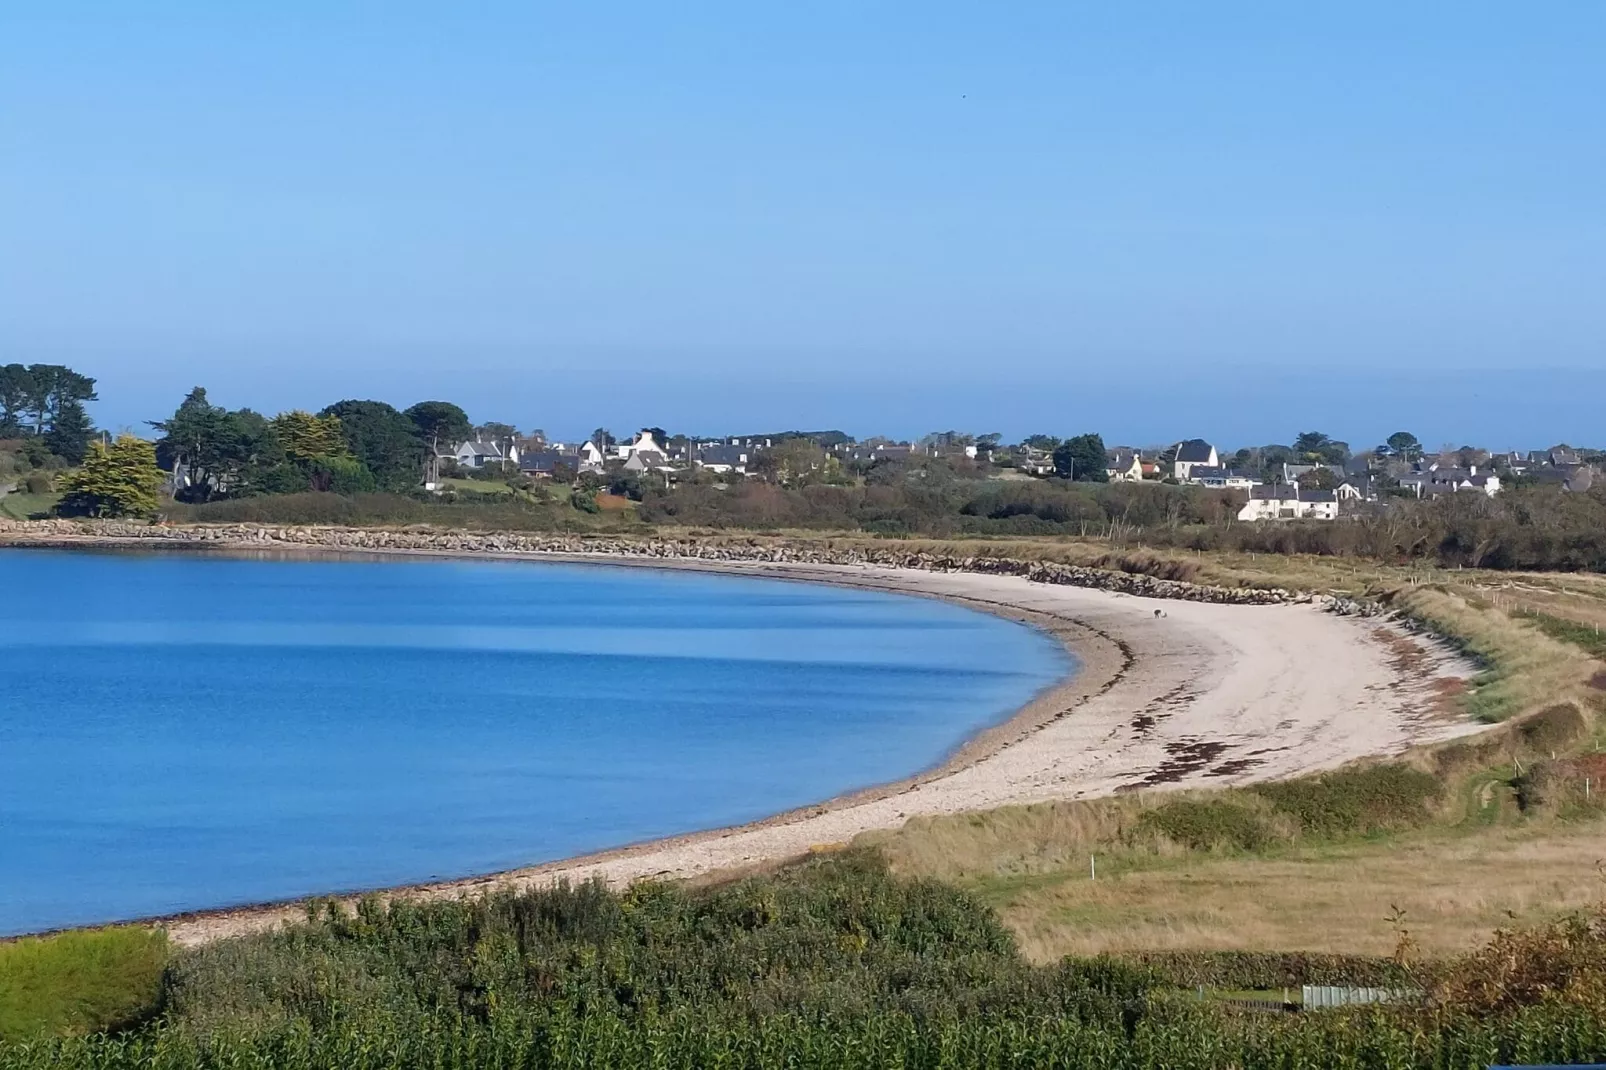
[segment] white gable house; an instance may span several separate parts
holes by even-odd
[[[519,452],[517,445],[510,442],[505,444],[488,440],[474,440],[461,443],[452,455],[459,465],[466,468],[477,469],[483,468],[487,464],[497,464],[505,462],[518,464]]]
[[[1176,448],[1172,476],[1180,482],[1188,482],[1195,467],[1214,468],[1221,468],[1219,453],[1215,447],[1202,439],[1193,439],[1180,442]]]
[[[1140,482],[1143,478],[1143,467],[1141,457],[1134,449],[1118,448],[1107,452],[1106,475],[1111,482]]]
[[[1302,489],[1297,484],[1271,485],[1263,484],[1250,487],[1248,500],[1238,514],[1238,519],[1246,521],[1307,519],[1334,520],[1338,515],[1338,499],[1334,492]]]

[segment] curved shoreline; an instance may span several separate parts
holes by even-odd
[[[1081,669],[1043,692],[1008,719],[977,734],[932,770],[741,825],[688,833],[498,873],[378,890],[379,895],[438,898],[597,876],[618,884],[645,877],[683,878],[789,858],[921,815],[1125,791],[1246,782],[1292,775],[1474,728],[1416,716],[1442,676],[1416,683],[1379,671],[1387,662],[1386,642],[1364,641],[1380,625],[1355,622],[1303,606],[1254,607],[1156,601],[1100,590],[1032,583],[1022,577],[857,565],[623,557],[619,555],[297,545],[210,544],[208,551],[295,556],[420,556],[671,568],[846,586],[939,598],[1038,627],[1055,636],[1077,660]],[[1248,748],[1268,734],[1296,728],[1299,718],[1214,726],[1219,739],[1160,728],[1213,705],[1233,712],[1242,676],[1215,664],[1232,643],[1218,635],[1223,625],[1249,622],[1240,614],[1297,615],[1297,620],[1257,622],[1260,639],[1300,629],[1321,635],[1328,645],[1366,652],[1347,686],[1374,722],[1364,731],[1333,732],[1334,723],[1295,746]],[[304,917],[308,898],[142,919],[165,928],[176,943],[190,945],[268,928]],[[80,548],[159,549],[146,539],[52,537],[49,545]],[[1253,694],[1236,716],[1283,706],[1276,687]],[[1442,651],[1426,651],[1446,676],[1465,676],[1467,668]],[[1395,694],[1388,702],[1364,694],[1382,686]],[[352,902],[366,892],[314,896]]]

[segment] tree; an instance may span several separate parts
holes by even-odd
[[[35,386],[28,368],[18,362],[0,367],[0,438],[16,438],[28,431],[23,422],[35,392]]]
[[[514,425],[494,421],[485,423],[474,429],[479,438],[483,441],[498,441],[516,438],[518,433]]]
[[[370,472],[377,487],[394,491],[404,491],[419,483],[426,449],[414,421],[387,403],[376,401],[344,400],[322,409],[320,416],[337,418],[346,448]]]
[[[51,420],[51,426],[42,438],[50,452],[64,459],[71,465],[81,464],[85,460],[93,430],[83,402],[70,397],[59,401]]]
[[[317,459],[348,456],[340,420],[332,416],[316,416],[301,409],[278,414],[271,422],[274,432],[288,459],[293,462],[304,463]]]
[[[1293,451],[1303,463],[1318,464],[1342,464],[1349,458],[1350,452],[1348,444],[1333,439],[1325,433],[1312,431],[1299,433],[1293,446]]]
[[[57,508],[62,515],[105,517],[139,517],[155,515],[158,505],[158,491],[163,480],[153,444],[125,433],[109,445],[96,441],[90,449],[82,466],[66,474],[60,483],[65,493]]]
[[[155,446],[158,463],[164,468],[183,473],[188,483],[184,496],[204,501],[235,489],[240,484],[242,471],[249,464],[260,445],[262,434],[252,435],[242,412],[234,413],[210,403],[205,389],[197,386],[185,397],[171,418],[165,421],[152,421],[150,426],[163,433]]]
[[[1301,488],[1306,489],[1333,490],[1337,485],[1337,478],[1330,468],[1322,466],[1301,474],[1298,478],[1297,483]]]
[[[599,427],[593,431],[589,439],[597,448],[605,453],[617,442],[609,429]]]
[[[1061,440],[1057,437],[1044,434],[1035,434],[1027,436],[1021,444],[1030,448],[1047,452],[1053,452],[1060,444]]]
[[[424,401],[411,406],[404,413],[413,423],[422,441],[434,452],[442,448],[456,449],[457,444],[467,439],[472,432],[470,422],[464,410],[452,403],[441,401]]]
[[[1379,447],[1377,451],[1380,456],[1393,456],[1409,462],[1413,462],[1420,459],[1424,453],[1423,447],[1415,435],[1405,431],[1398,431],[1388,437],[1385,446]]]
[[[1060,476],[1082,482],[1108,482],[1107,463],[1107,454],[1101,434],[1082,434],[1066,440],[1053,451],[1053,459],[1056,471]]]

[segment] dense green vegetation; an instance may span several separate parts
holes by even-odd
[[[1430,981],[1431,992],[1456,991],[1464,1010],[1433,1000],[1383,1008],[1277,1016],[1245,1014],[1187,991],[1201,977],[1222,978],[1258,989],[1331,978],[1347,969],[1403,985],[1419,980],[1384,961],[1315,956],[1157,956],[1129,963],[1103,957],[1030,967],[989,910],[937,882],[894,879],[872,853],[852,853],[704,891],[648,884],[617,895],[595,885],[433,904],[365,902],[354,917],[332,909],[291,930],[212,945],[174,958],[151,1024],[102,1036],[0,1046],[0,1067],[545,1067],[1195,1067],[1242,1066],[1473,1067],[1495,1059],[1577,1059],[1606,1055],[1606,1028],[1598,986],[1606,966],[1606,933],[1594,918],[1507,938],[1502,962],[1478,961],[1486,975],[1516,975],[1496,993],[1470,990],[1466,974],[1449,967]]]
[[[164,935],[132,927],[70,932],[47,938],[25,938],[0,945],[0,1043],[47,1035],[78,1033],[132,1025],[151,1012],[159,1000],[168,950]]]
[[[14,363],[0,366],[0,440],[30,439],[43,453],[59,458],[68,464],[77,464],[84,458],[93,429],[85,404],[96,399],[95,380],[64,366],[41,364],[25,365]]]

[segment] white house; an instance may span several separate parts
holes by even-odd
[[[1338,499],[1334,492],[1301,489],[1298,485],[1263,485],[1250,487],[1248,500],[1238,514],[1238,519],[1248,521],[1306,519],[1334,520],[1338,514]]]
[[[1474,491],[1492,497],[1499,493],[1502,485],[1499,476],[1491,472],[1480,473],[1475,465],[1467,468],[1445,467],[1434,467],[1428,470],[1409,474],[1400,479],[1401,486],[1412,491],[1419,497],[1431,497],[1463,491]]]
[[[1106,475],[1111,482],[1140,482],[1143,478],[1143,467],[1141,459],[1137,451],[1127,448],[1117,448],[1107,452]]]
[[[668,451],[665,446],[657,442],[650,430],[644,429],[631,442],[618,445],[615,450],[615,457],[619,459],[628,460],[635,454],[639,452],[653,453],[667,458]]]
[[[694,451],[694,463],[696,467],[720,474],[734,472],[746,474],[750,456],[748,448],[740,445],[715,445],[699,447]]]
[[[1220,468],[1220,457],[1215,447],[1202,439],[1193,439],[1181,442],[1176,446],[1172,475],[1178,481],[1187,482],[1194,468],[1199,467]]]
[[[1187,482],[1214,489],[1249,490],[1260,482],[1250,475],[1219,467],[1195,466],[1191,471]]]
[[[487,463],[518,462],[519,452],[517,445],[511,442],[504,444],[494,441],[474,440],[461,443],[451,456],[463,467],[474,469],[483,468]]]

